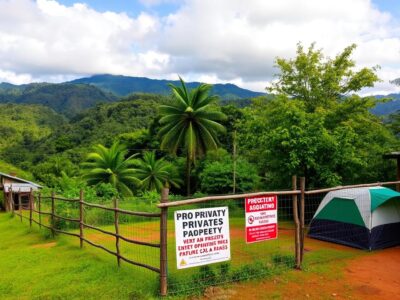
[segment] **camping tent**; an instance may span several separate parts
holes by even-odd
[[[324,198],[318,208],[311,222],[308,236],[318,239],[346,245],[358,248],[371,250],[384,248],[397,245],[400,245],[400,193],[384,187],[370,187],[368,188],[356,188],[346,189],[329,192]]]

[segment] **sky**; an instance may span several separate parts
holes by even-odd
[[[300,41],[306,48],[314,41],[327,57],[333,57],[353,43],[358,44],[353,56],[358,68],[380,66],[378,73],[382,81],[374,87],[363,90],[361,94],[384,94],[400,92],[400,87],[393,85],[389,81],[400,77],[400,0],[181,0],[0,0],[0,81],[18,84],[41,81],[52,82],[61,82],[96,74],[111,74],[166,79],[177,79],[179,74],[187,81],[199,81],[213,83],[234,83],[241,87],[262,92],[270,82],[276,80],[277,68],[273,65],[277,57],[291,58],[295,56],[296,46]]]

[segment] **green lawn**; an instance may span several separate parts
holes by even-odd
[[[18,218],[11,218],[9,214],[0,213],[0,299],[146,299],[151,298],[157,290],[158,283],[157,274],[150,271],[129,265],[124,263],[118,268],[114,257],[92,247],[86,246],[84,250],[79,249],[79,239],[62,236],[58,236],[55,240],[46,237],[45,230],[39,231],[35,224],[31,230],[27,221],[21,224]]]

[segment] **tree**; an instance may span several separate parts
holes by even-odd
[[[159,112],[161,117],[159,121],[161,128],[159,132],[161,139],[161,149],[167,150],[175,154],[181,146],[186,154],[186,172],[187,194],[190,195],[190,181],[191,167],[198,156],[201,156],[209,150],[213,150],[218,148],[218,133],[225,133],[225,128],[218,122],[225,119],[225,115],[211,105],[217,101],[217,96],[208,96],[212,86],[208,84],[202,84],[188,92],[183,80],[180,77],[181,87],[170,84],[173,95],[173,101],[169,104],[160,106]]]
[[[140,180],[136,177],[135,160],[134,158],[137,154],[127,157],[128,151],[125,146],[115,142],[110,148],[108,148],[100,144],[93,147],[94,152],[88,154],[86,161],[81,165],[84,169],[83,177],[89,185],[96,185],[102,183],[109,183],[118,190],[121,194],[130,196],[133,195],[132,189],[132,185],[136,184],[140,184]]]
[[[154,151],[150,152],[145,152],[142,159],[138,159],[136,162],[136,173],[137,177],[141,180],[141,185],[143,189],[148,190],[155,190],[160,191],[164,186],[168,186],[172,185],[176,187],[179,187],[181,180],[177,177],[176,170],[171,163],[167,161],[163,158],[157,159]]]
[[[353,44],[345,49],[333,59],[329,58],[325,59],[322,50],[315,50],[315,44],[312,44],[306,52],[300,42],[297,47],[297,55],[295,59],[289,59],[277,58],[276,65],[280,70],[278,77],[278,81],[274,83],[267,89],[271,92],[287,96],[294,99],[304,102],[306,110],[310,112],[315,111],[318,107],[325,108],[331,107],[344,97],[352,93],[357,92],[366,87],[372,87],[379,79],[376,73],[378,67],[370,68],[363,68],[358,71],[354,71],[355,62],[349,58],[357,45]]]
[[[363,98],[351,93],[372,85],[378,80],[374,70],[365,68],[358,72],[352,71],[356,64],[349,58],[354,46],[348,47],[334,59],[324,59],[321,50],[314,50],[313,44],[306,53],[299,44],[296,58],[292,60],[278,59],[277,64],[281,72],[277,82],[269,89],[277,94],[274,100],[253,102],[252,107],[245,110],[245,120],[239,124],[239,137],[240,149],[253,162],[257,162],[269,187],[278,188],[289,188],[291,175],[306,176],[309,187],[331,186],[341,184],[348,184],[387,178],[391,173],[383,168],[382,154],[398,147],[398,141],[384,125],[380,119],[369,112],[376,103],[376,99],[372,97]]]

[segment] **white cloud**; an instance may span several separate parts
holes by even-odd
[[[306,46],[313,42],[329,56],[333,56],[352,43],[359,44],[353,56],[360,66],[382,65],[379,74],[384,81],[375,88],[363,92],[367,93],[398,91],[399,87],[388,84],[389,79],[400,77],[400,23],[389,14],[376,9],[370,0],[306,0],[302,1],[294,0],[267,1],[263,0],[180,0],[181,6],[175,13],[163,18],[141,11],[135,19],[123,13],[106,12],[101,13],[84,4],[65,6],[54,0],[0,0],[0,78],[16,82],[40,79],[57,80],[68,77],[99,73],[106,73],[167,78],[176,78],[179,73],[186,79],[214,82],[232,82],[248,88],[262,91],[277,71],[273,66],[276,57],[291,57],[295,55],[296,44],[300,41]],[[167,2],[175,2],[179,0],[141,0],[146,6],[155,6]]]
[[[154,37],[159,26],[158,19],[145,13],[141,13],[137,18],[133,19],[122,13],[116,13],[110,12],[100,13],[83,4],[76,4],[71,7],[67,7],[51,0],[38,0],[37,3],[27,0],[12,0],[8,1],[0,0],[0,69],[19,74],[28,73],[35,77],[51,76],[63,74],[119,73],[124,74],[151,74],[152,70],[159,70],[158,64],[165,64],[166,55],[162,54],[157,58],[159,52],[149,49],[146,43]],[[152,65],[147,65],[150,60]],[[14,80],[11,75],[10,80]]]
[[[374,8],[369,0],[343,0],[327,1],[313,0],[303,1],[293,0],[271,1],[255,0],[251,1],[229,0],[194,0],[188,2],[180,11],[168,17],[161,49],[171,55],[171,61],[176,72],[183,73],[196,71],[200,74],[218,74],[218,78],[224,80],[233,80],[241,78],[246,86],[257,86],[261,90],[277,71],[273,66],[276,56],[289,57],[294,55],[296,44],[300,41],[306,46],[315,41],[328,55],[333,56],[352,43],[358,43],[358,48],[354,56],[362,65],[368,66],[381,65],[383,74],[388,65],[400,64],[400,48],[399,27],[388,13],[381,12]],[[393,74],[400,78],[400,66],[397,67],[397,74]]]

